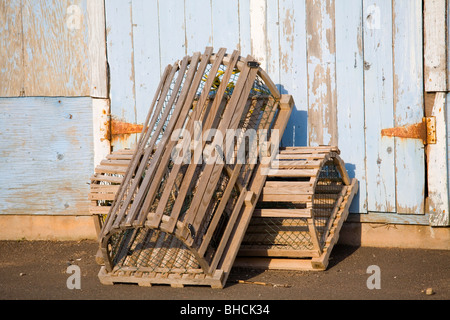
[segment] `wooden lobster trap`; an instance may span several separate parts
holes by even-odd
[[[174,287],[188,285],[206,285],[222,289],[233,265],[296,270],[326,270],[329,254],[338,238],[340,229],[348,214],[348,208],[357,189],[357,181],[349,178],[337,147],[302,147],[277,149],[291,112],[293,101],[290,95],[281,95],[265,73],[251,57],[241,58],[236,51],[229,55],[222,48],[216,55],[208,47],[203,55],[195,54],[167,67],[152,104],[136,149],[113,151],[96,169],[91,181],[91,213],[95,216],[100,245],[97,260],[102,266],[98,277],[105,284],[124,282],[148,286],[155,284],[168,284]],[[223,136],[222,132],[232,132],[231,138]]]
[[[349,178],[344,164],[339,155],[339,150],[334,147],[304,147],[282,149],[277,157],[278,162],[273,162],[251,221],[241,245],[239,254],[242,258],[237,261],[236,265],[270,269],[305,270],[323,270],[327,268],[329,255],[339,236],[339,232],[348,215],[349,207],[358,188],[357,180]]]
[[[196,53],[167,67],[150,108],[141,136],[135,150],[115,152],[100,166],[92,180],[91,200],[98,203],[92,207],[102,216],[108,211],[105,219],[98,220],[100,249],[97,258],[103,265],[98,276],[102,283],[130,282],[142,285],[163,284],[178,286],[198,284],[222,287],[226,281],[265,180],[261,161],[249,161],[256,158],[251,148],[245,148],[249,135],[256,133],[257,144],[278,145],[278,138],[282,135],[291,112],[293,102],[291,96],[282,96],[256,61],[252,57],[242,58],[237,51],[227,55],[224,48],[215,53],[208,47],[204,54]],[[106,172],[112,165],[117,172]],[[228,141],[224,133],[232,135]],[[236,158],[243,161],[228,161]]]

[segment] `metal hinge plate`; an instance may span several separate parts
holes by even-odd
[[[416,124],[400,127],[385,129],[380,132],[382,136],[390,137],[394,137],[414,139],[421,139],[425,145],[430,144],[437,144],[436,131],[436,117],[424,117],[421,122]]]

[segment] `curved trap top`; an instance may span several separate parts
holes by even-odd
[[[250,142],[246,143],[253,136],[258,146],[266,139],[274,145],[278,145],[277,137],[270,135],[272,129],[278,129],[281,137],[291,112],[292,100],[289,96],[282,96],[267,75],[252,57],[241,58],[238,51],[228,54],[222,48],[215,55],[210,47],[202,54],[196,53],[168,66],[165,70],[152,103],[141,135],[100,232],[99,239],[106,272],[121,270],[125,272],[158,272],[174,270],[181,273],[191,270],[210,276],[215,275],[217,270],[229,271],[265,180],[260,162]],[[270,136],[253,135],[260,132],[266,133]],[[227,140],[229,131],[234,134]]]

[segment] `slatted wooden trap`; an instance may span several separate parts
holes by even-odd
[[[280,162],[272,162],[260,197],[240,247],[235,266],[270,269],[305,270],[325,270],[333,247],[338,239],[340,230],[347,217],[349,207],[358,188],[356,179],[350,179],[340,158],[340,151],[334,147],[300,148],[282,148],[276,158]],[[111,154],[96,168],[96,172],[92,179],[90,197],[92,201],[91,212],[94,216],[99,230],[110,207],[124,173],[124,169],[130,161],[133,151],[127,150],[119,150]],[[177,285],[173,278],[168,278],[165,283]],[[197,269],[198,278],[204,275]],[[126,273],[122,272],[121,280]],[[160,278],[161,283],[165,278]],[[204,281],[198,281],[201,285]]]
[[[113,153],[100,167],[92,179],[91,200],[104,205],[92,207],[100,214],[108,213],[104,221],[99,220],[99,261],[104,264],[98,275],[102,283],[130,282],[142,285],[165,284],[176,286],[195,284],[222,287],[225,283],[266,178],[263,173],[264,165],[261,161],[254,161],[255,155],[252,148],[245,148],[251,134],[255,131],[258,147],[268,140],[268,145],[278,146],[278,137],[282,135],[291,112],[292,97],[280,95],[276,87],[252,57],[242,58],[237,51],[227,55],[223,48],[216,54],[208,47],[204,54],[195,53],[166,68],[154,98],[139,141],[134,152],[121,151]],[[228,144],[228,133],[233,135]],[[114,172],[106,170],[115,166]],[[266,152],[263,159],[270,158]]]
[[[247,258],[239,258],[234,265],[249,266],[255,268],[301,270],[323,270],[327,268],[329,255],[339,236],[339,232],[348,214],[349,207],[358,188],[356,179],[349,179],[344,163],[339,156],[339,149],[331,147],[321,147],[311,148],[288,148],[282,149],[277,157],[278,162],[273,162],[258,203],[241,245],[239,256]]]

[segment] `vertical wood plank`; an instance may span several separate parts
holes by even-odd
[[[31,97],[33,98],[0,98],[0,172],[0,214],[19,215],[89,215],[89,179],[94,169],[93,160],[93,148],[92,105],[91,98]]]
[[[266,66],[264,70],[267,72],[273,82],[277,85],[278,89],[280,89],[280,35],[279,12],[279,0],[268,0],[266,6]]]
[[[241,52],[242,56],[246,56],[251,54],[251,37],[250,14],[250,0],[239,0],[238,3],[239,8],[238,12],[239,30],[239,48],[235,48]]]
[[[449,153],[450,147],[450,126],[448,120],[449,122],[450,116],[450,93],[447,93],[446,96],[445,114],[446,118],[447,130],[446,135],[447,133],[447,166],[448,170],[447,171],[448,175],[447,182],[448,180],[447,189],[447,196],[449,200],[449,207],[450,205],[450,151]],[[450,212],[450,207],[449,210]]]
[[[446,40],[447,56],[447,91],[450,92],[450,53],[448,53],[449,47],[450,49],[450,1],[448,0],[447,0],[447,4],[446,13],[447,13],[446,18],[447,23],[446,28],[446,36],[447,42]]]
[[[89,36],[89,55],[90,77],[90,96],[98,98],[108,98],[108,82],[107,67],[106,44],[106,30],[105,9],[104,0],[91,0],[87,2],[87,8]]]
[[[366,164],[367,180],[368,210],[376,212],[396,212],[395,185],[395,157],[394,142],[392,138],[381,137],[380,131],[385,128],[390,128],[394,127],[393,94],[393,63],[392,40],[392,4],[391,0],[376,1],[372,0],[363,1],[364,41],[364,58],[365,108]]]
[[[447,55],[446,32],[446,0],[424,0],[424,53],[425,91],[429,92],[446,91],[447,87]]]
[[[357,213],[367,213],[366,174],[365,160],[364,101],[363,37],[362,14],[362,1],[358,0],[345,0],[336,5],[336,63],[337,107],[338,130],[339,134],[338,146],[345,158],[346,168],[351,178],[357,178],[359,182],[359,191],[352,203],[350,211]]]
[[[149,111],[151,101],[160,81],[161,74],[161,70],[164,70],[165,66],[160,67],[160,46],[158,16],[158,5],[157,1],[140,0],[133,0],[132,4],[133,20],[133,46],[134,50],[135,86],[136,122],[141,125],[145,120]]]
[[[111,115],[112,119],[118,120],[129,123],[136,123],[135,90],[135,80],[134,57],[133,40],[132,17],[132,5],[131,1],[115,0],[109,0],[105,2],[106,8],[107,38],[107,46],[110,75],[110,89]],[[121,149],[130,147],[136,143],[136,135],[112,135],[112,144],[114,149]]]
[[[336,90],[335,67],[335,0],[315,0],[313,1],[306,1],[307,41],[308,78],[309,118],[309,144],[313,146],[322,145],[337,145],[338,139],[336,113]]]
[[[166,65],[171,64],[182,58],[187,54],[186,49],[186,37],[185,16],[184,11],[185,9],[184,0],[173,0],[171,1],[158,1],[159,7],[159,24],[160,32],[161,68],[164,68]]]
[[[109,121],[110,119],[110,110],[109,99],[102,99],[92,98],[93,130],[93,144],[94,162],[94,166],[98,166],[103,159],[109,154],[111,150]]]
[[[194,52],[203,52],[206,47],[212,46],[212,23],[211,16],[212,12],[210,0],[198,0],[194,1],[187,1],[185,9],[186,23],[186,46],[188,55]]]
[[[213,45],[216,49],[222,47],[227,48],[228,53],[240,47],[239,17],[239,0],[227,0],[225,6],[223,1],[217,0],[211,0],[212,10],[213,36]]]
[[[20,96],[23,89],[24,74],[23,61],[23,52],[22,43],[23,39],[22,30],[22,20],[21,1],[0,0],[0,96],[7,97],[15,97]]]
[[[394,61],[394,110],[395,128],[421,122],[424,115],[423,74],[422,0],[412,0],[408,1],[394,0],[393,4],[394,30],[393,39]],[[395,162],[396,184],[396,199],[397,213],[412,214],[424,214],[425,189],[425,155],[423,143],[420,139],[407,139],[395,138]]]
[[[308,145],[308,76],[307,54],[306,11],[305,1],[289,0],[279,0],[279,7],[280,41],[280,92],[283,94],[288,94],[292,95],[295,103],[282,140],[282,146],[304,146]]]
[[[266,1],[250,0],[250,15],[251,35],[252,55],[257,61],[261,63],[262,69],[267,70],[267,31],[266,8]]]
[[[23,0],[23,44],[25,77],[24,78],[24,95],[29,96],[90,96],[90,89],[89,51],[88,47],[89,38],[86,0],[39,1],[31,0]]]
[[[431,116],[436,117],[436,129],[437,143],[428,145],[427,148],[428,175],[427,179],[428,183],[428,196],[427,211],[430,215],[430,225],[435,226],[447,226],[450,224],[449,217],[449,200],[448,177],[447,173],[448,171],[448,149],[446,136],[448,128],[446,118],[446,105],[448,107],[447,94],[443,92],[437,92],[434,105],[432,109]]]

